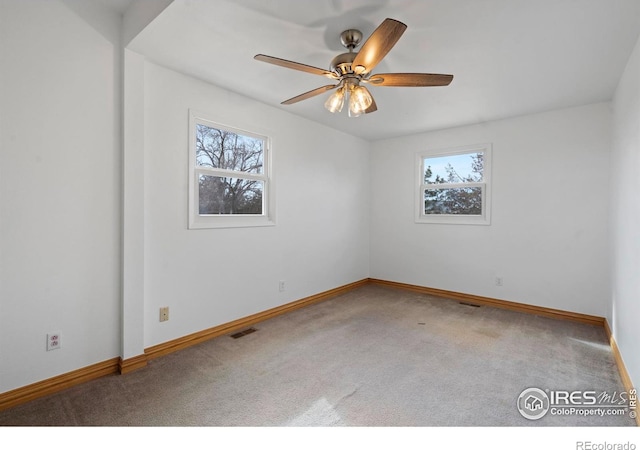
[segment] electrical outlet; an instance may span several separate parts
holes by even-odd
[[[279,280],[279,290],[280,292],[284,292],[286,288],[285,281],[281,280],[280,282]]]
[[[47,348],[46,346],[47,351],[55,350],[61,348],[61,338],[60,333],[49,333],[51,334],[47,334]]]
[[[160,310],[160,314],[159,321],[161,322],[168,321],[169,319],[169,307],[161,307]]]

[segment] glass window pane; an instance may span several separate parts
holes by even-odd
[[[450,155],[424,158],[424,184],[460,183],[469,182],[483,182],[484,156],[482,152]]]
[[[210,127],[200,124],[196,124],[196,165],[200,166],[259,174],[263,173],[264,139],[241,135],[230,131]]]
[[[263,214],[263,201],[264,182],[260,180],[253,180],[237,178],[221,177],[205,175],[199,175],[199,215],[223,215],[244,214],[259,215]]]
[[[482,215],[482,187],[461,187],[459,188],[443,188],[425,189],[424,194],[424,214],[429,215],[447,214],[452,215]]]

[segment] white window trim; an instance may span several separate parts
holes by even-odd
[[[234,127],[228,126],[212,120],[205,114],[190,109],[189,114],[189,164],[188,229],[201,229],[224,228],[275,226],[274,189],[272,175],[272,149],[271,138],[264,134],[244,130]],[[213,128],[222,129],[246,136],[253,137],[264,140],[263,167],[263,174],[247,173],[221,169],[215,169],[197,166],[196,161],[196,125],[203,125]],[[264,184],[263,191],[263,215],[248,214],[220,215],[199,215],[199,174],[219,176],[226,175],[237,178],[262,180]]]
[[[492,155],[492,144],[487,143],[446,149],[433,149],[420,152],[416,154],[415,215],[415,222],[429,224],[454,224],[477,225],[491,225],[491,177]],[[437,185],[424,184],[424,159],[470,153],[483,152],[485,156],[483,162],[483,181],[476,183],[456,183]],[[482,215],[460,215],[444,214],[438,215],[424,214],[424,190],[429,187],[455,188],[460,187],[482,187]]]

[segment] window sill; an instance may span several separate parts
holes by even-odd
[[[254,217],[242,216],[199,216],[195,217],[192,217],[188,226],[189,229],[210,229],[233,228],[264,227],[275,226],[275,221],[265,216]]]
[[[424,216],[420,216],[415,219],[415,223],[420,224],[440,224],[463,225],[491,225],[490,219],[483,216],[466,216],[444,215],[432,216],[434,217]]]

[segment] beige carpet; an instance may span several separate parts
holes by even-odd
[[[29,403],[0,412],[0,425],[184,426],[572,426],[633,426],[635,421],[625,416],[546,416],[538,420],[526,420],[516,409],[517,398],[525,388],[535,387],[545,390],[590,390],[621,393],[623,387],[603,329],[599,327],[539,317],[488,307],[474,307],[443,299],[382,287],[369,285],[333,299],[257,324],[257,331],[237,339],[224,336],[150,362],[147,368],[122,376],[108,376]]]

